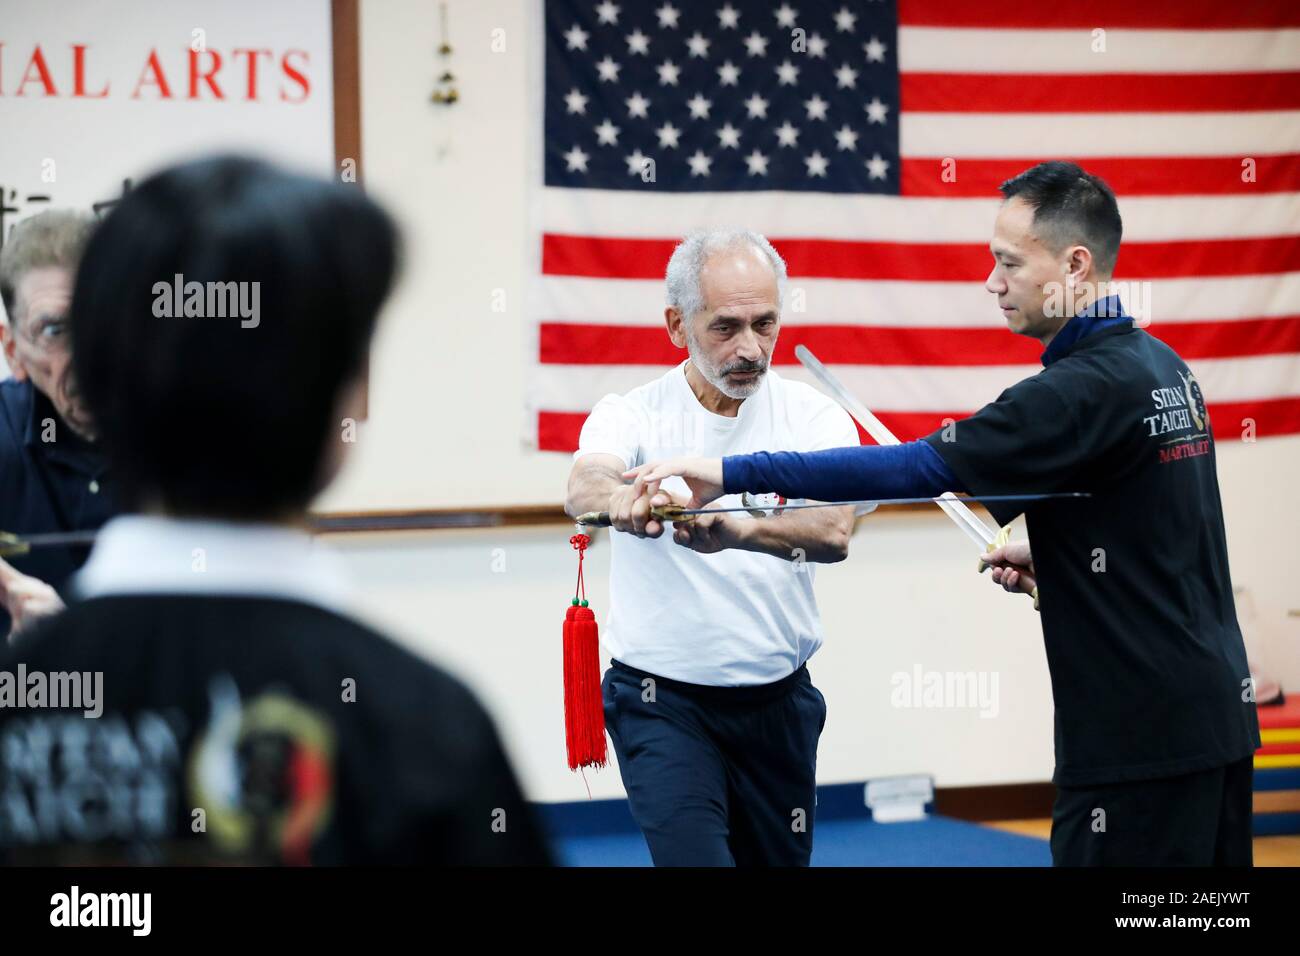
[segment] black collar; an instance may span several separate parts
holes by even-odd
[[[1105,326],[1069,344],[1052,357],[1052,363],[1078,351],[1082,351],[1112,337],[1131,333],[1136,331],[1136,327],[1130,322],[1119,324],[1113,324]]]

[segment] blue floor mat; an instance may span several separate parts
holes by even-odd
[[[1051,866],[1050,849],[1046,840],[1012,834],[955,819],[933,816],[921,822],[878,824],[866,818],[834,818],[817,822],[812,866]],[[554,840],[555,853],[563,865],[589,867],[631,867],[652,865],[649,854],[640,832],[622,831],[583,836],[570,833]]]

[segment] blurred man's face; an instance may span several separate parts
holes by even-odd
[[[744,400],[758,391],[769,367],[779,330],[779,296],[776,278],[767,257],[757,248],[746,247],[717,253],[705,262],[700,281],[705,309],[695,316],[680,320],[676,329],[670,318],[670,333],[677,347],[687,347],[691,362],[707,381],[729,398]]]
[[[1072,247],[1054,254],[1036,233],[1033,220],[1035,210],[1017,196],[1003,203],[996,220],[990,248],[996,263],[986,282],[986,289],[997,296],[998,304],[1011,331],[1041,340],[1055,334],[1068,318],[1063,316],[1049,317],[1044,314],[1045,302],[1050,293],[1049,283],[1056,283],[1058,288],[1067,282]]]
[[[49,398],[64,421],[81,435],[90,435],[90,421],[77,396],[72,377],[67,318],[71,299],[73,276],[70,270],[58,266],[30,270],[21,276],[15,288],[15,314],[2,334],[6,359],[15,378],[22,380],[30,379],[35,387]]]

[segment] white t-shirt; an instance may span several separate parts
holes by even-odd
[[[671,679],[716,686],[760,685],[783,679],[804,664],[822,643],[823,633],[813,591],[814,564],[734,549],[705,555],[673,542],[671,525],[658,540],[611,531],[610,609],[601,640],[610,655],[628,665]],[[630,468],[657,459],[682,456],[716,457],[760,451],[811,451],[859,444],[857,429],[844,409],[806,384],[783,379],[770,367],[758,392],[741,403],[737,417],[720,416],[702,407],[686,380],[684,362],[665,375],[622,396],[609,394],[598,403],[584,424],[575,458],[596,452],[616,456]],[[672,477],[660,486],[678,498],[690,498],[684,480]],[[741,506],[740,495],[727,495],[715,502],[717,507]],[[741,511],[730,516],[739,520],[781,521],[781,517],[754,518]]]

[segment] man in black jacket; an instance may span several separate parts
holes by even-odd
[[[76,267],[94,224],[91,216],[68,210],[49,210],[19,222],[0,250],[0,294],[7,320],[0,324],[0,346],[12,376],[0,382],[0,530],[23,535],[98,529],[117,512],[105,458],[94,439],[94,429],[72,375],[68,313]],[[19,632],[29,618],[62,606],[58,593],[87,558],[88,547],[44,548],[0,564],[0,644],[10,631]]]
[[[373,326],[395,272],[398,238],[388,217],[356,189],[304,178],[249,160],[222,157],[169,169],[140,184],[97,229],[78,273],[70,311],[76,376],[113,466],[127,514],[106,525],[63,613],[40,622],[0,657],[0,852],[14,862],[340,864],[363,863],[542,864],[550,860],[487,713],[463,685],[347,616],[345,577],[302,529],[308,504],[337,472]]]

